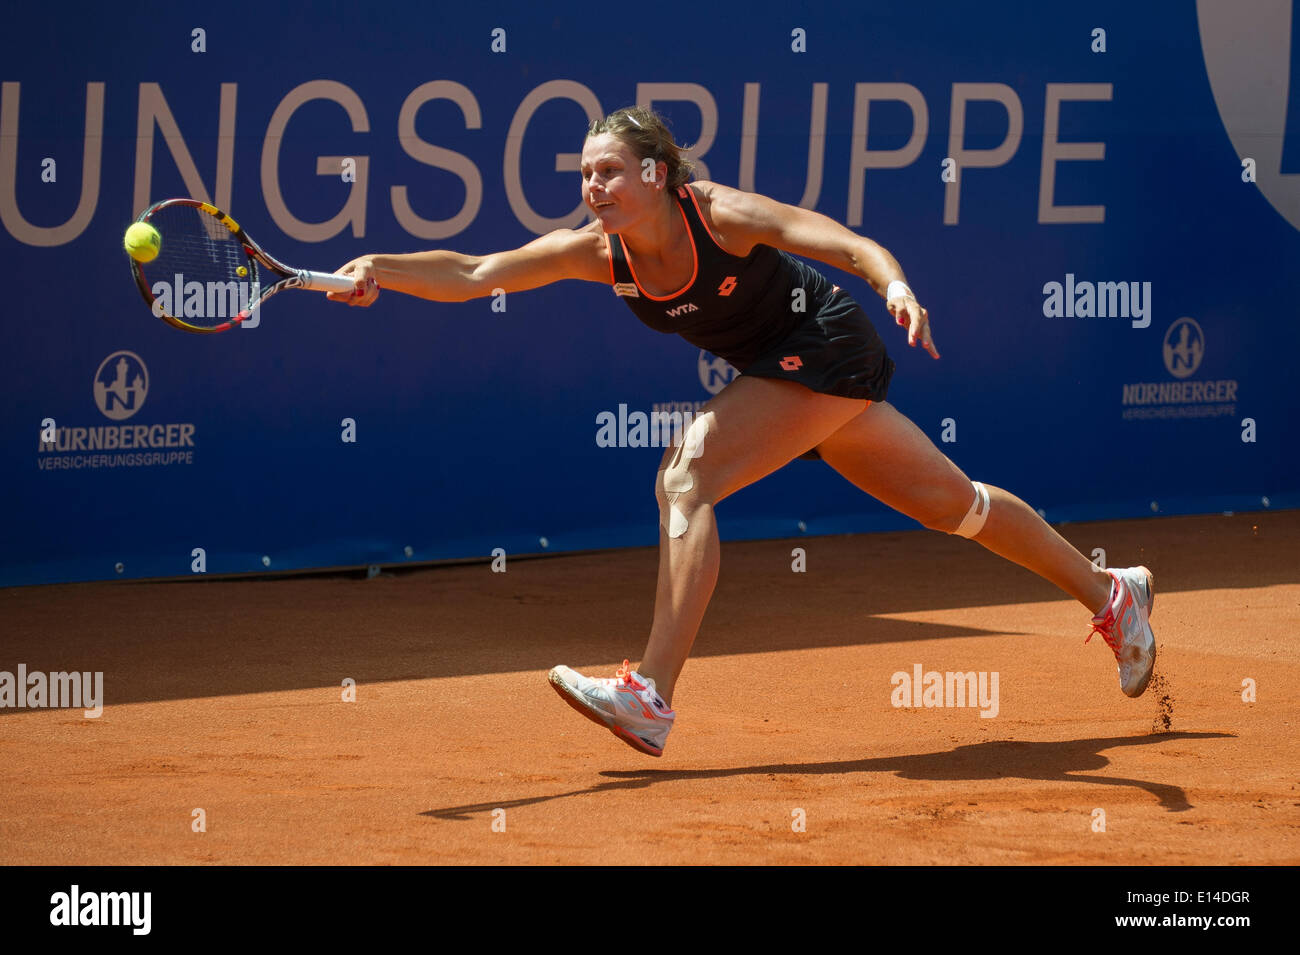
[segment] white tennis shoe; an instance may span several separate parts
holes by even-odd
[[[1154,602],[1154,582],[1152,573],[1144,565],[1139,567],[1108,570],[1113,582],[1109,601],[1100,613],[1092,619],[1093,628],[1085,643],[1096,633],[1100,633],[1116,657],[1121,690],[1129,697],[1139,697],[1144,693],[1152,676],[1156,652],[1155,640],[1149,621]]]
[[[549,671],[549,683],[566,702],[589,719],[604,726],[629,745],[643,753],[656,757],[661,756],[667,736],[673,725],[675,714],[658,694],[653,679],[644,677],[630,669],[629,661],[625,660],[614,678],[596,679],[589,678],[566,666],[558,666]]]

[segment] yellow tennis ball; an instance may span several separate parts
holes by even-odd
[[[150,224],[143,222],[135,222],[127,229],[124,239],[124,247],[134,260],[143,263],[150,262],[159,255],[161,244],[161,237],[158,231]]]
[[[248,273],[247,268],[243,266],[239,266],[236,270],[237,276],[241,277],[246,277]]]

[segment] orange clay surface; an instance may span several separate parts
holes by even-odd
[[[1300,511],[1069,525],[1060,529],[1085,555],[1102,546],[1111,566],[1146,563],[1156,575],[1157,682],[1137,701],[1121,696],[1113,655],[1098,636],[1085,646],[1089,614],[1040,579],[964,540],[923,532],[724,544],[720,585],[674,699],[679,717],[661,760],[641,755],[568,708],[547,685],[546,671],[559,662],[602,677],[641,652],[652,612],[656,551],[648,549],[511,561],[504,575],[483,564],[421,569],[393,575],[66,585],[0,590],[0,670],[103,670],[106,708],[98,720],[74,710],[0,710],[0,864],[739,863],[1298,864],[1300,856]],[[895,708],[891,675],[923,670],[998,672],[999,710],[992,719],[973,708]],[[793,547],[806,549],[806,573],[791,572]],[[344,678],[356,680],[356,702],[342,700]],[[204,810],[207,832],[192,832],[193,810]],[[1256,685],[1256,702],[1243,702],[1245,680]]]

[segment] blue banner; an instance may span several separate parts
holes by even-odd
[[[191,195],[225,208],[271,253],[297,267],[331,271],[359,254],[442,248],[477,254],[517,247],[550,230],[585,225],[576,160],[589,120],[632,102],[656,106],[711,180],[817,210],[878,241],[897,257],[930,317],[941,361],[909,347],[863,278],[822,268],[867,307],[899,365],[888,397],[972,478],[1012,489],[1055,521],[1298,506],[1300,475],[1293,437],[1300,406],[1289,377],[1300,343],[1293,305],[1300,297],[1300,20],[1291,2],[1020,5],[890,2],[795,10],[782,3],[718,3],[677,18],[669,8],[311,4],[133,5],[63,12],[45,4],[11,10],[0,97],[0,242],[11,266],[0,449],[8,488],[0,584],[293,570],[654,544],[659,520],[653,487],[660,452],[623,425],[619,442],[600,439],[601,422],[698,409],[735,374],[724,362],[642,326],[608,287],[576,282],[463,303],[432,303],[385,292],[371,309],[348,309],[311,292],[282,292],[247,326],[214,336],[185,335],[151,316],[131,281],[121,233],[152,200]],[[723,538],[779,537],[917,526],[854,489],[821,462],[797,461],[718,507]]]

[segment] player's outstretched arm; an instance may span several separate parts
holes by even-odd
[[[556,230],[514,250],[477,256],[446,250],[435,250],[406,254],[370,254],[359,257],[342,266],[337,272],[355,279],[354,293],[329,293],[328,299],[366,307],[376,299],[381,288],[439,302],[461,302],[502,292],[524,291],[570,278],[609,283],[608,266],[602,265],[603,239],[591,227],[579,230]]]
[[[940,357],[930,335],[928,314],[908,289],[900,294],[900,288],[906,288],[906,281],[901,266],[888,250],[871,239],[857,234],[825,215],[762,196],[710,183],[710,214],[719,230],[740,248],[747,250],[755,244],[765,244],[804,257],[817,260],[863,278],[886,300],[887,308],[898,324],[907,326],[909,345],[921,344],[935,358]],[[893,288],[894,294],[889,294],[894,281],[902,284]]]

